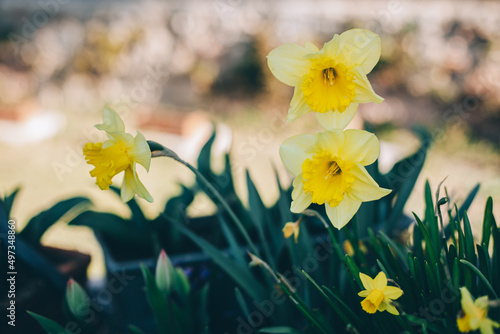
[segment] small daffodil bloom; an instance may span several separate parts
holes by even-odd
[[[107,190],[112,183],[112,178],[119,173],[124,172],[124,177],[121,189],[121,197],[122,201],[126,202],[132,199],[135,194],[149,202],[153,202],[153,198],[138,178],[136,170],[136,163],[140,164],[148,171],[150,166],[151,158],[151,152],[148,144],[144,136],[139,131],[135,137],[125,131],[124,123],[115,111],[106,108],[103,113],[103,123],[95,125],[96,128],[106,132],[108,139],[102,143],[87,143],[83,149],[83,153],[87,162],[95,167],[90,173],[91,177],[96,177],[96,184],[103,190]]]
[[[300,224],[302,219],[300,219],[295,222],[287,222],[282,230],[285,238],[290,238],[293,234],[294,238],[296,244],[298,241],[299,234],[300,230]]]
[[[392,303],[392,300],[398,299],[404,292],[398,287],[387,285],[387,278],[384,272],[380,272],[374,279],[362,273],[358,274],[365,289],[357,294],[360,296],[365,298],[361,303],[362,309],[368,313],[372,314],[376,312],[377,310],[381,312],[386,311],[394,315],[399,315],[398,311]]]
[[[287,120],[292,121],[311,111],[315,112],[321,124],[328,130],[335,128],[343,129],[353,118],[359,103],[374,102],[380,103],[383,99],[374,92],[366,76],[373,68],[379,60],[381,51],[380,37],[376,34],[365,29],[351,29],[339,35],[334,35],[333,39],[325,44],[321,50],[311,43],[302,46],[290,43],[282,45],[271,51],[268,56],[268,65],[271,71],[276,78],[287,85],[295,87],[288,114]]]
[[[297,213],[304,211],[312,203],[325,204],[326,213],[334,226],[339,229],[349,222],[359,208],[362,202],[376,200],[388,194],[391,190],[380,188],[363,166],[371,164],[378,158],[380,151],[380,145],[375,135],[366,131],[352,129],[344,131],[337,129],[330,131],[320,132],[315,135],[301,135],[290,137],[280,145],[280,156],[285,166],[295,177],[293,184],[291,211]]]
[[[480,329],[481,334],[493,334],[494,332],[493,327],[496,328],[500,327],[500,324],[492,320],[487,317],[488,311],[488,296],[482,296],[474,301],[470,293],[465,286],[460,288],[462,298],[461,301],[462,310],[457,319],[457,325],[460,332],[468,332]]]

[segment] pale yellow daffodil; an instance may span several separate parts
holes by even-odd
[[[344,129],[354,116],[359,103],[375,102],[379,103],[384,100],[374,92],[366,76],[373,68],[379,60],[381,51],[380,39],[378,35],[370,31],[362,29],[351,29],[339,35],[335,35],[332,40],[324,44],[321,50],[311,43],[307,43],[304,47],[290,43],[284,44],[271,51],[268,56],[268,66],[276,78],[287,85],[295,87],[294,93],[288,113],[287,120],[292,121],[311,111],[315,112],[320,123],[328,130],[336,128]]]
[[[362,202],[376,200],[390,193],[391,190],[380,188],[366,170],[364,166],[371,164],[379,157],[380,147],[378,140],[374,134],[361,130],[336,130],[320,132],[315,135],[301,135],[290,137],[280,145],[280,156],[285,166],[295,177],[293,184],[291,211],[298,214],[303,211],[312,203],[325,204],[326,213],[334,226],[339,229],[349,222],[359,208]]]
[[[150,166],[151,158],[151,152],[148,144],[144,136],[138,132],[135,138],[130,134],[125,132],[125,127],[123,122],[117,113],[110,109],[106,108],[103,113],[103,124],[99,124],[95,125],[96,128],[106,132],[108,139],[102,143],[87,143],[83,149],[83,153],[87,162],[95,167],[90,173],[91,177],[96,177],[96,184],[103,190],[107,190],[112,183],[112,178],[123,171],[125,171],[121,189],[121,197],[122,201],[126,202],[132,199],[135,194],[149,202],[153,202],[153,198],[138,178],[136,170],[136,163],[140,164],[148,171]]]
[[[488,311],[488,296],[482,296],[474,301],[470,293],[466,287],[461,287],[460,289],[462,298],[461,301],[462,310],[457,319],[457,325],[460,332],[468,332],[480,329],[481,334],[493,334],[494,332],[493,327],[499,328],[500,324],[492,320],[487,317]]]
[[[359,292],[358,295],[365,298],[361,303],[362,309],[368,313],[372,314],[376,312],[377,310],[381,312],[386,311],[394,315],[399,315],[399,313],[395,306],[392,304],[392,300],[398,299],[404,292],[398,287],[387,285],[388,281],[384,272],[381,272],[373,279],[366,274],[360,273],[359,276],[363,285],[366,290]]]

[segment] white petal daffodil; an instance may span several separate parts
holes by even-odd
[[[153,198],[145,187],[138,178],[136,170],[136,163],[141,164],[148,172],[150,167],[151,157],[151,151],[145,138],[139,131],[135,137],[125,131],[124,123],[116,112],[110,109],[106,108],[103,113],[103,124],[95,124],[96,128],[106,132],[108,139],[102,143],[87,143],[83,149],[83,153],[87,162],[95,167],[90,173],[91,177],[96,177],[96,183],[101,190],[108,190],[114,176],[124,171],[124,177],[121,189],[121,197],[122,201],[126,202],[132,199],[135,194],[149,202],[153,202]]]
[[[301,135],[290,137],[280,145],[280,156],[285,166],[295,177],[293,184],[291,211],[295,213],[303,212],[312,203],[325,204],[326,212],[333,226],[339,229],[346,225],[357,211],[362,202],[376,200],[390,193],[391,190],[380,188],[366,170],[364,166],[372,164],[378,157],[380,153],[379,141],[375,135],[366,131],[353,129],[343,131],[335,128],[335,130],[320,132],[315,135]]]
[[[268,56],[268,66],[275,77],[282,82],[295,88],[288,113],[287,120],[292,121],[309,112],[313,111],[324,128],[330,130],[335,128],[344,129],[354,116],[359,103],[375,102],[380,103],[384,99],[376,94],[366,76],[374,68],[380,57],[381,49],[380,36],[370,31],[362,29],[351,29],[339,35],[334,35],[333,39],[325,44],[321,50],[311,43],[302,46],[290,43],[284,44],[271,51]]]

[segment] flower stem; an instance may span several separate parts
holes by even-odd
[[[157,142],[147,141],[150,147],[152,152],[152,157],[158,157],[162,156],[169,157],[179,162],[187,167],[196,175],[198,180],[201,181],[206,188],[219,202],[222,206],[227,212],[238,228],[248,244],[253,253],[259,254],[257,249],[244,227],[242,223],[231,208],[226,201],[213,185],[208,181],[200,171],[189,163],[180,158],[176,153],[160,144],[156,143]]]

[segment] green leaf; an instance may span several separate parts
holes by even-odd
[[[425,130],[420,128],[414,130],[420,138],[422,143],[417,152],[395,164],[391,171],[385,175],[389,187],[394,190],[396,198],[385,227],[385,232],[390,233],[396,228],[398,221],[403,214],[403,210],[406,203],[413,190],[416,182],[424,164],[426,158],[428,146],[431,141],[429,133]]]
[[[15,199],[17,195],[21,189],[20,187],[16,187],[11,194],[7,196],[5,196],[3,201],[5,212],[6,218],[9,219],[11,218],[11,212],[14,202]]]
[[[23,230],[19,234],[24,240],[35,246],[39,245],[41,237],[47,229],[58,221],[71,210],[79,206],[89,205],[91,203],[88,198],[80,197],[74,197],[60,202],[49,209],[40,213],[31,219]]]
[[[345,255],[345,258],[347,266],[352,277],[357,283],[360,289],[364,289],[364,287],[359,276],[360,271],[357,265],[356,264],[349,255]]]
[[[162,292],[158,288],[155,281],[155,277],[151,273],[147,267],[141,263],[141,269],[146,286],[146,295],[149,303],[152,309],[157,323],[158,329],[160,333],[171,333],[171,327],[172,323],[169,314],[168,306],[165,298]]]
[[[150,235],[143,229],[138,229],[131,222],[113,214],[93,211],[85,211],[76,217],[67,224],[71,225],[86,226],[100,232],[106,236],[115,240],[119,240],[124,244],[129,244],[132,248],[132,245],[146,245],[151,246],[150,241]]]
[[[457,211],[457,214],[450,220],[450,224],[448,224],[445,228],[445,235],[447,239],[449,238],[451,234],[452,228],[450,225],[453,221],[458,220],[462,217],[464,212],[468,210],[480,188],[480,184],[477,184],[470,192],[465,200]]]
[[[241,266],[222,252],[208,242],[191,231],[182,224],[165,216],[165,217],[172,225],[198,245],[207,255],[211,257],[214,262],[224,270],[227,274],[233,278],[236,283],[240,285],[245,292],[249,294],[250,297],[257,300],[261,300],[266,297],[266,290],[262,285],[253,278],[249,269]]]
[[[220,223],[221,229],[229,245],[229,249],[230,253],[234,258],[236,262],[243,266],[247,266],[247,261],[245,260],[244,253],[242,247],[238,243],[234,234],[228,227],[223,215],[219,213],[217,216]]]
[[[212,182],[214,176],[212,172],[211,165],[211,150],[216,137],[216,129],[214,125],[213,131],[210,137],[204,145],[201,150],[199,154],[197,162],[198,170],[207,178]]]
[[[47,334],[59,334],[66,333],[66,329],[54,321],[52,320],[32,312],[28,311],[26,312],[38,321],[37,322],[43,327],[43,328]]]
[[[144,332],[139,328],[135,326],[131,325],[128,326],[129,331],[133,334],[144,334]]]
[[[488,197],[484,213],[484,215],[482,233],[482,238],[481,245],[485,245],[485,249],[488,249],[491,234],[492,226],[494,220],[493,213],[493,201],[491,196],[489,197]]]
[[[235,287],[235,293],[236,299],[240,308],[245,316],[248,316],[250,313],[248,306],[244,298],[244,297],[238,287]]]
[[[258,331],[258,333],[272,333],[291,334],[300,334],[300,332],[290,327],[286,327],[282,326],[280,327],[271,327],[263,328]]]
[[[468,261],[472,263],[476,263],[477,262],[477,258],[475,253],[474,240],[470,223],[466,210],[464,213],[463,220],[464,228],[465,244],[466,248],[465,249],[467,262]]]
[[[357,327],[364,327],[362,322],[357,315],[350,310],[343,302],[338,304],[331,300],[331,299],[325,292],[308,273],[303,270],[302,272],[305,276],[313,285],[317,290],[335,311],[337,313],[338,313],[346,325],[355,322]],[[331,295],[334,295],[333,291]]]
[[[426,227],[423,223],[415,213],[413,213],[414,216],[416,220],[418,226],[423,235],[426,245],[426,250],[428,251],[431,264],[432,263],[438,263],[438,257],[435,249],[430,235],[429,232]]]
[[[480,245],[476,245],[478,255],[479,263],[479,268],[482,273],[488,280],[488,281],[492,281],[491,270],[490,265],[491,267],[491,263],[489,255],[487,249],[487,247],[484,243],[482,248]]]
[[[491,297],[494,297],[494,299],[499,299],[498,295],[496,293],[491,285],[485,276],[480,272],[478,268],[477,268],[471,263],[461,258],[460,262],[477,275],[479,279],[483,282],[489,291]]]
[[[272,268],[275,268],[274,258],[271,253],[269,246],[270,242],[267,240],[266,235],[264,229],[265,224],[267,223],[265,218],[266,208],[252,180],[247,169],[246,173],[246,177],[248,193],[248,197],[250,216],[253,223],[257,230],[259,236],[260,242],[267,260]]]

